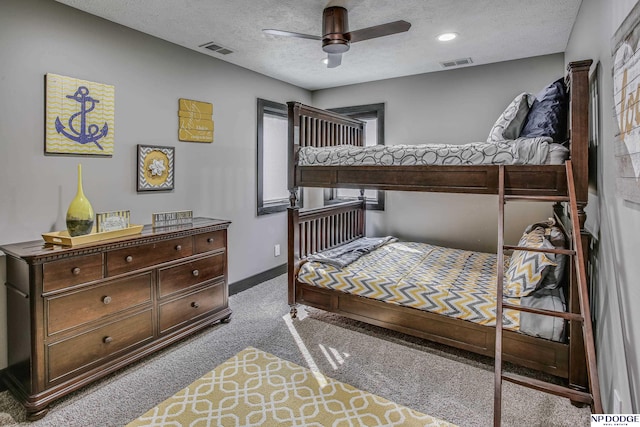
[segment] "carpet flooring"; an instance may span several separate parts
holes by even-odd
[[[47,416],[37,422],[25,423],[25,413],[7,391],[0,393],[0,426],[29,425],[35,427],[46,426],[83,427],[124,426],[176,393],[249,346],[271,354],[412,409],[460,426],[491,426],[493,410],[493,367],[491,359],[475,355],[351,320],[315,309],[298,309],[298,319],[290,319],[286,295],[287,291],[286,274],[229,297],[233,312],[230,323],[216,325],[192,336],[158,353],[110,375],[55,402]],[[503,426],[590,426],[589,409],[573,407],[568,400],[505,382],[503,389]]]

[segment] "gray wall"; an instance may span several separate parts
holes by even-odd
[[[590,200],[590,218],[602,217],[599,229],[600,255],[596,310],[598,359],[606,411],[612,412],[614,389],[622,399],[622,413],[638,413],[640,386],[640,360],[637,342],[640,338],[640,313],[632,311],[631,302],[640,300],[640,291],[634,278],[640,275],[637,259],[640,207],[615,197],[615,165],[611,144],[614,133],[610,38],[636,0],[601,1],[584,0],[565,55],[560,54],[319,91],[312,94],[292,86],[93,17],[49,0],[3,0],[0,22],[0,201],[0,243],[39,239],[41,232],[64,229],[64,213],[75,192],[77,162],[84,164],[84,190],[96,210],[131,209],[133,223],[148,223],[152,212],[192,208],[196,215],[231,219],[230,240],[230,282],[234,282],[285,262],[285,258],[273,258],[274,243],[286,248],[286,222],[284,214],[255,217],[255,97],[282,102],[293,99],[327,108],[386,101],[386,141],[392,144],[430,142],[455,143],[484,140],[493,122],[510,100],[521,91],[534,92],[563,74],[565,61],[588,58],[602,62],[603,143],[600,148],[601,191]],[[116,85],[116,144],[113,159],[43,156],[44,74],[49,72]],[[488,196],[388,193],[386,213],[370,213],[370,222],[376,233],[391,234],[483,250],[495,249],[497,199]],[[176,146],[176,189],[169,193],[137,194],[135,190],[135,165],[136,143]],[[177,99],[183,97],[214,103],[215,141],[211,144],[177,142]],[[509,205],[507,237],[517,240],[523,225],[548,213],[546,208],[533,209],[531,205]],[[0,292],[0,369],[6,366],[5,292]],[[5,281],[4,262],[0,261],[0,283]]]
[[[562,54],[545,56],[392,79],[318,91],[313,93],[313,105],[325,108],[385,102],[385,144],[451,143],[456,144],[486,140],[490,129],[498,117],[515,96],[524,91],[535,93],[564,74],[564,59]],[[375,234],[389,234],[409,239],[426,240],[432,243],[485,251],[495,251],[497,238],[497,196],[423,193],[387,192],[385,213],[369,213],[368,220]],[[552,213],[548,204],[511,203],[506,206],[506,241],[516,244],[527,224],[545,219]]]
[[[603,396],[603,404],[607,412],[630,413],[640,413],[640,313],[635,306],[640,299],[638,251],[640,251],[640,205],[616,197],[615,186],[617,167],[614,157],[614,136],[617,132],[617,122],[613,117],[614,106],[611,49],[611,40],[618,27],[635,4],[637,0],[618,0],[614,2],[594,0],[583,0],[565,55],[565,61],[588,58],[594,59],[593,73],[596,63],[600,61],[601,89],[600,109],[602,118],[602,138],[598,147],[599,178],[597,194],[590,194],[588,214],[590,218],[599,218],[599,223],[590,223],[598,239],[598,272],[595,303],[597,356]],[[615,406],[614,392],[620,397],[621,407]]]
[[[286,213],[256,217],[256,97],[282,102],[297,100],[310,103],[310,92],[86,14],[50,0],[3,0],[0,16],[0,183],[0,243],[41,239],[40,233],[65,229],[64,216],[76,190],[76,164],[82,162],[85,193],[96,211],[130,209],[133,223],[150,224],[152,212],[192,209],[195,215],[233,220],[229,232],[229,278],[231,283],[286,263],[286,249],[278,259],[274,257],[273,244],[286,248]],[[111,159],[44,155],[44,75],[49,72],[116,86],[115,153]],[[176,149],[175,188],[172,192],[136,193],[136,144],[172,146]],[[177,114],[179,97],[214,103],[215,141],[211,144],[179,142],[177,138]],[[6,301],[4,289],[0,293],[0,368],[6,367]],[[0,284],[5,282],[4,260],[0,258]]]

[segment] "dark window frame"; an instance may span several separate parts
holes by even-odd
[[[374,104],[369,104],[328,109],[330,111],[345,115],[354,118],[364,119],[369,118],[377,118],[377,145],[385,145],[385,141],[384,137],[385,133],[385,103],[376,103]],[[329,205],[339,203],[348,200],[354,200],[354,197],[337,197],[337,189],[331,189],[325,189],[324,196],[324,201],[325,205]],[[384,211],[385,205],[385,191],[381,190],[377,190],[377,201],[367,201],[366,205],[368,210],[377,210]]]
[[[265,114],[273,115],[287,119],[288,115],[287,105],[285,104],[272,101],[260,98],[257,98],[257,173],[256,181],[257,191],[257,215],[259,216],[286,211],[290,203],[288,198],[279,200],[272,202],[265,203],[263,190],[264,186],[264,157],[263,155],[265,146],[264,135],[264,118]],[[287,156],[286,152],[282,155]]]

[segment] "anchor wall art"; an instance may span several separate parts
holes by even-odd
[[[106,156],[112,156],[114,151],[114,126],[115,90],[114,86],[54,74],[46,73],[46,120],[45,153],[56,154],[72,154]]]

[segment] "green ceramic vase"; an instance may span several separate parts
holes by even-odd
[[[70,236],[79,236],[91,233],[94,222],[94,211],[90,203],[83,193],[82,180],[82,171],[81,164],[78,164],[78,176],[77,193],[68,208],[66,216],[66,220],[67,230]]]

